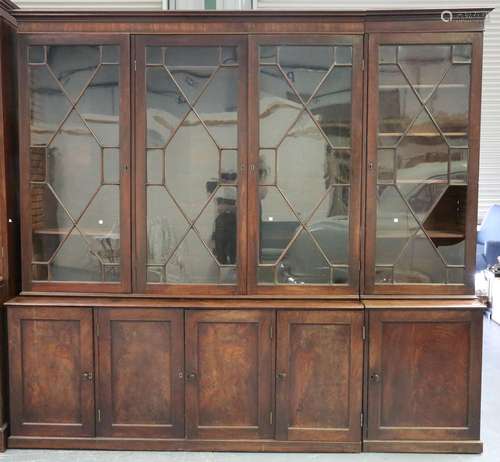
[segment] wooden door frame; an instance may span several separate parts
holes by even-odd
[[[479,169],[479,148],[481,105],[482,52],[483,36],[482,32],[440,32],[402,33],[369,33],[368,89],[367,100],[368,111],[367,134],[367,155],[366,188],[364,272],[364,293],[368,295],[406,295],[410,294],[421,295],[474,295],[474,284],[476,245],[477,202]],[[472,46],[472,52],[469,106],[469,151],[466,207],[465,252],[465,284],[375,284],[375,262],[377,195],[377,168],[378,96],[378,46],[385,44],[460,44],[469,42]]]
[[[159,439],[184,437],[184,318],[182,309],[130,308],[95,308],[95,333],[97,375],[96,386],[96,394],[97,408],[102,410],[102,418],[97,423],[97,436],[102,437],[135,438],[155,438]],[[165,374],[170,374],[171,388],[171,412],[172,424],[159,425],[135,425],[114,423],[112,417],[113,408],[112,357],[111,321],[169,322],[170,326],[171,338],[170,346],[171,350],[171,371],[165,370]]]
[[[71,33],[55,34],[46,33],[33,35],[19,34],[18,47],[18,84],[21,89],[19,99],[19,136],[21,197],[20,204],[22,225],[21,230],[21,260],[23,292],[64,292],[127,293],[131,291],[131,257],[130,253],[131,235],[131,227],[130,206],[131,202],[130,167],[131,154],[130,147],[130,46],[128,34],[99,34]],[[32,281],[32,219],[30,185],[31,178],[30,169],[30,113],[28,47],[32,45],[118,45],[120,49],[119,78],[120,104],[119,134],[120,150],[120,271],[121,279],[120,283],[72,281]]]
[[[23,411],[23,379],[22,360],[23,352],[21,324],[23,320],[40,320],[57,322],[62,321],[78,321],[80,326],[80,343],[81,373],[90,373],[94,375],[94,366],[93,323],[92,310],[85,308],[69,307],[17,307],[8,309],[9,345],[10,379],[10,411],[11,433],[17,436],[72,437],[93,437],[95,433],[94,380],[82,378],[80,386],[81,394],[82,425],[54,423],[37,423],[25,422]],[[56,382],[57,377],[53,377]]]
[[[231,440],[240,439],[251,440],[272,438],[274,434],[274,424],[271,420],[270,415],[274,409],[274,364],[275,360],[274,341],[270,335],[274,331],[275,315],[274,310],[185,310],[186,348],[186,437],[192,439],[227,439]],[[259,402],[255,404],[258,408],[258,427],[241,427],[223,426],[212,428],[199,426],[198,389],[198,327],[199,323],[247,323],[258,324],[259,333],[258,344],[259,361],[257,374],[258,378],[258,390]],[[188,374],[195,374],[195,378],[189,379]]]
[[[277,359],[276,367],[277,375],[284,374],[283,379],[277,379],[276,386],[276,437],[282,440],[348,442],[359,442],[361,438],[361,428],[360,419],[362,411],[363,365],[363,335],[364,315],[363,311],[330,311],[326,312],[301,310],[302,311],[283,311],[277,313]],[[349,428],[290,428],[288,411],[289,407],[290,368],[290,329],[293,324],[308,325],[335,325],[350,326],[350,353],[349,376],[349,397],[347,405],[349,406]],[[336,354],[332,350],[331,354]]]
[[[483,318],[481,310],[414,310],[410,311],[404,310],[369,310],[369,337],[368,370],[366,380],[368,418],[366,436],[369,441],[447,441],[454,440],[458,441],[475,440],[479,439],[480,421],[481,387],[482,329]],[[468,427],[382,427],[381,422],[381,408],[382,404],[381,385],[383,380],[382,361],[382,335],[383,323],[406,323],[468,323],[470,327],[470,339],[468,393]],[[380,374],[381,380],[375,383],[369,378],[375,373]],[[438,371],[429,371],[430,374]]]
[[[257,295],[310,296],[346,297],[357,296],[359,292],[361,244],[361,194],[362,178],[361,174],[363,145],[363,39],[363,35],[311,34],[306,36],[287,34],[276,34],[272,35],[249,35],[249,143],[248,208],[248,293]],[[259,71],[258,48],[261,45],[352,45],[353,51],[352,63],[351,124],[351,160],[349,218],[349,254],[348,267],[350,282],[345,285],[319,285],[315,284],[295,285],[258,285],[256,271],[257,273],[259,241],[259,226],[260,208],[258,196],[259,132]]]
[[[138,35],[133,37],[136,67],[134,96],[135,100],[135,187],[135,215],[134,219],[135,229],[135,269],[134,288],[135,292],[161,296],[198,295],[237,295],[246,293],[246,283],[247,251],[246,245],[247,227],[247,127],[247,43],[246,36],[230,35]],[[239,177],[238,188],[237,225],[237,268],[238,280],[235,285],[207,284],[187,284],[147,283],[146,278],[147,250],[147,206],[145,185],[146,165],[146,97],[145,74],[145,46],[238,46],[239,93],[238,98],[238,173]]]

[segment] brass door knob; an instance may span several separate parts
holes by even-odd
[[[82,374],[82,378],[87,380],[92,381],[93,379],[93,373],[91,372],[83,372]]]
[[[381,377],[380,374],[376,373],[372,373],[370,377],[371,382],[374,383],[379,383],[381,381]]]
[[[196,378],[196,373],[192,372],[186,374],[186,378],[189,380],[195,380]]]
[[[277,375],[277,376],[280,380],[284,380],[287,376],[288,375],[284,372],[279,372]]]

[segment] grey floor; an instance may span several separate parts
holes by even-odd
[[[374,462],[399,462],[403,461],[416,462],[474,462],[500,462],[500,326],[490,321],[485,321],[484,338],[483,396],[482,407],[482,437],[485,447],[483,455],[446,455],[412,454],[270,454],[242,453],[201,453],[171,452],[121,452],[99,451],[53,451],[31,450],[9,450],[5,453],[0,455],[0,461],[19,462],[124,462],[244,462],[321,462],[337,460],[341,462],[357,462],[361,461]]]

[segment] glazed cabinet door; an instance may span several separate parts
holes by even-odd
[[[99,436],[111,437],[156,438],[180,438],[184,436],[184,347],[183,314],[181,310],[110,308],[112,309],[97,309],[99,362],[98,417],[97,432]]]
[[[290,311],[278,313],[277,337],[276,390],[276,398],[277,438],[287,440],[351,442],[360,442],[361,436],[360,418],[361,414],[363,363],[363,313],[348,311],[343,312],[313,311]]]
[[[369,440],[399,440],[422,441],[479,440],[481,379],[482,311],[400,311],[396,310],[380,311],[372,310],[369,315],[368,427],[367,435]]]
[[[250,37],[249,134],[249,188],[248,230],[249,260],[248,271],[249,291],[261,294],[290,294],[307,296],[311,294],[358,294],[360,221],[362,130],[362,36],[309,35],[300,37],[291,35],[256,36]]]
[[[366,274],[366,292],[381,294],[473,294],[475,265],[481,86],[482,33],[424,33],[420,34],[371,34],[370,39],[368,143]]]
[[[159,35],[136,37],[135,42],[137,68],[136,77],[136,192],[138,268],[136,282],[138,289],[150,293],[183,294],[222,294],[241,293],[246,287],[246,136],[247,73],[246,38],[234,36],[172,36]]]
[[[187,437],[199,439],[246,439],[269,438],[273,435],[272,411],[273,379],[273,336],[274,312],[257,310],[239,311],[189,311],[186,315],[186,381]]]
[[[130,57],[128,36],[113,35],[53,34],[20,37],[20,135],[23,289],[27,291],[108,292],[127,292],[131,289],[130,210],[130,119],[129,103]]]
[[[89,437],[94,435],[94,377],[93,354],[93,331],[92,310],[85,308],[50,308],[12,307],[8,311],[11,419],[12,434],[16,436],[26,436]]]

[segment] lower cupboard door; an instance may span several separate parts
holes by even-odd
[[[277,360],[276,368],[277,418],[277,438],[282,440],[348,442],[359,442],[361,437],[362,386],[363,370],[363,313],[350,311],[287,311],[278,313]]]
[[[186,384],[187,434],[188,438],[205,439],[246,439],[269,438],[273,437],[272,407],[273,331],[274,312],[261,310],[236,311],[235,310],[188,311],[186,317]]]
[[[57,307],[9,307],[8,312],[8,324],[10,379],[10,410],[11,434],[15,436],[58,437],[94,437],[94,409],[93,324],[91,308]]]
[[[98,309],[99,383],[98,418],[98,435],[108,437],[153,438],[182,438],[184,434],[184,382],[183,371],[184,355],[183,314],[182,310],[110,308],[111,309]]]
[[[446,310],[423,310],[374,310],[369,313],[369,374],[368,397],[368,440],[443,441],[479,440],[481,377],[482,311]]]

